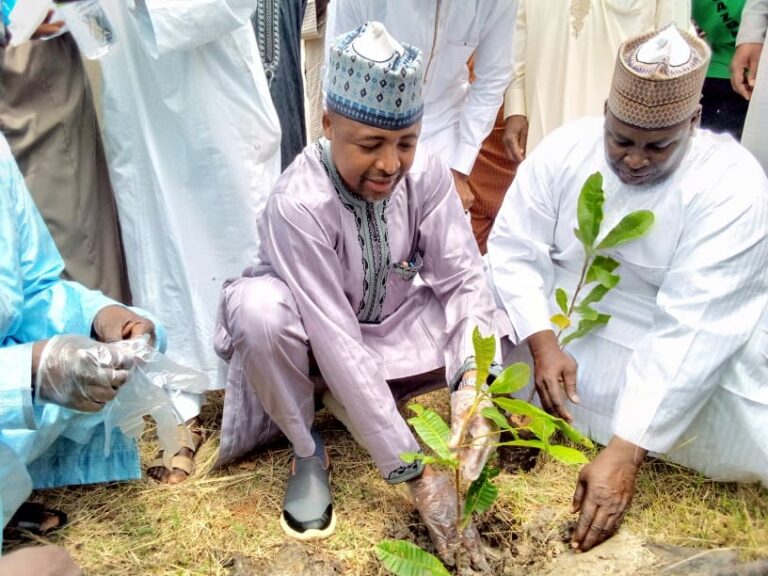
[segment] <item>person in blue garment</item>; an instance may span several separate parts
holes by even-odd
[[[5,139],[0,135],[0,516],[4,528],[12,520],[22,526],[34,526],[34,521],[24,517],[24,504],[33,489],[139,478],[141,474],[136,443],[114,431],[111,454],[105,457],[104,418],[99,412],[131,376],[135,353],[146,344],[135,339],[145,335],[161,350],[165,344],[164,332],[149,319],[82,285],[60,279],[64,264],[45,225],[31,198]]]

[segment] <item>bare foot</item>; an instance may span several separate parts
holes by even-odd
[[[194,456],[203,439],[202,431],[199,426],[199,418],[196,417],[179,426],[179,439],[183,446],[171,459],[171,469],[162,464],[163,456],[163,451],[159,451],[151,466],[147,470],[147,475],[159,482],[169,484],[177,484],[185,482],[194,469]],[[192,445],[190,445],[190,434],[185,433],[187,429],[191,434]]]

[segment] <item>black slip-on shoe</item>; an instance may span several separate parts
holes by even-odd
[[[287,483],[280,523],[282,528],[287,535],[300,540],[311,540],[327,538],[334,532],[336,523],[330,487],[330,461],[321,437],[313,430],[316,446],[315,455],[303,458],[294,455],[291,464],[291,472]]]

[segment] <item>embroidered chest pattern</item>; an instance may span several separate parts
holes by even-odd
[[[387,201],[369,202],[355,195],[346,188],[331,160],[330,143],[322,138],[317,144],[321,160],[345,209],[354,215],[362,256],[363,278],[363,288],[361,301],[356,314],[359,321],[363,323],[379,323],[382,319],[382,311],[386,293],[388,274],[391,267],[391,258],[386,217]]]
[[[570,10],[572,31],[574,38],[578,38],[582,31],[584,26],[584,20],[590,11],[591,5],[591,0],[570,0]]]

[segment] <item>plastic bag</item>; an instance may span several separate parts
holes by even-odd
[[[105,425],[105,454],[109,456],[111,449],[111,432],[114,427],[118,427],[122,433],[129,437],[138,438],[144,430],[144,416],[150,416],[156,423],[159,440],[167,466],[172,458],[182,447],[178,437],[178,425],[181,419],[171,400],[171,392],[175,390],[192,393],[202,393],[208,390],[208,377],[202,372],[177,364],[150,346],[148,335],[138,339],[124,341],[126,346],[130,346],[137,361],[133,371],[133,375],[121,388],[115,398],[106,404],[102,412]]]

